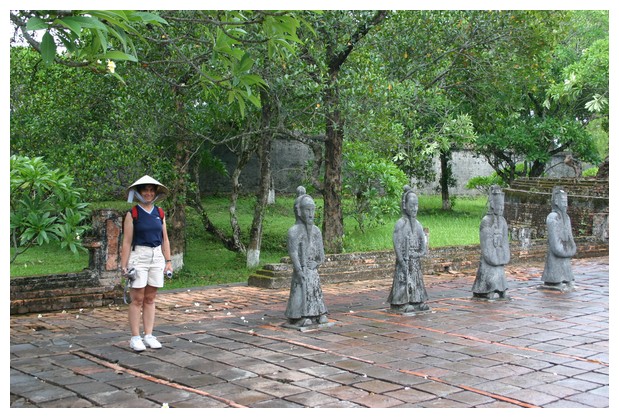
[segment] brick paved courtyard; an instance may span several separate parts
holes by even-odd
[[[425,277],[431,311],[414,317],[390,314],[386,300],[391,284],[390,279],[324,285],[323,289],[332,327],[304,332],[282,327],[288,291],[253,288],[241,284],[160,293],[155,331],[165,348],[136,353],[129,348],[126,305],[10,317],[10,402],[12,408],[41,407],[141,407],[260,408],[396,408],[405,407],[444,408],[608,408],[609,403],[609,258],[573,259],[577,290],[565,294],[538,289],[543,263],[508,268],[511,301],[481,302],[470,299],[475,271],[452,272]]]

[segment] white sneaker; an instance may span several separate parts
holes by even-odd
[[[135,351],[144,351],[146,348],[140,336],[133,336],[130,341],[130,347]]]
[[[149,335],[145,335],[144,339],[144,343],[151,348],[156,349],[162,348],[162,346],[155,336],[154,336],[150,334]]]

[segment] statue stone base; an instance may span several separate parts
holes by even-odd
[[[506,291],[501,292],[497,290],[496,292],[484,293],[473,293],[472,300],[479,301],[489,302],[500,301],[509,301],[512,299],[507,295]]]
[[[333,326],[336,322],[330,322],[327,318],[325,314],[317,318],[302,318],[296,321],[288,321],[281,326],[285,328],[294,329],[303,332],[311,330],[320,329],[329,327]]]
[[[539,286],[538,285],[538,289],[543,290],[549,290],[563,293],[568,292],[575,290],[575,286],[574,286],[573,282],[562,282],[560,283],[545,283]]]
[[[397,314],[400,314],[404,316],[414,316],[419,314],[428,313],[430,312],[430,307],[424,302],[419,303],[413,303],[398,305],[391,304],[389,312]]]

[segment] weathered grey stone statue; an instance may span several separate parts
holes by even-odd
[[[393,234],[393,239],[396,258],[395,272],[392,287],[388,299],[392,311],[400,313],[409,313],[429,310],[427,303],[428,297],[423,280],[421,263],[420,258],[427,254],[427,242],[422,226],[416,218],[418,209],[418,198],[409,186],[405,186],[401,202],[402,217],[396,222]]]
[[[546,221],[547,229],[547,238],[548,246],[546,260],[542,278],[543,283],[543,288],[564,291],[573,289],[574,278],[571,266],[571,258],[575,255],[577,248],[573,237],[570,218],[567,213],[568,201],[567,193],[556,185],[553,189],[551,201],[552,211],[547,217]]]
[[[490,189],[488,197],[488,211],[480,223],[480,238],[481,256],[478,271],[472,289],[474,298],[486,300],[501,299],[507,299],[506,293],[507,289],[504,267],[510,260],[510,255],[508,231],[506,220],[503,216],[504,204],[504,194],[499,186],[493,185]]]
[[[319,228],[314,223],[315,204],[312,198],[308,195],[303,187],[299,186],[297,190],[297,197],[294,204],[294,210],[297,222],[288,231],[287,243],[288,251],[293,267],[290,294],[285,314],[288,319],[289,325],[300,328],[318,324],[328,324],[327,311],[323,299],[319,275],[317,269],[324,262],[325,258],[322,236]]]

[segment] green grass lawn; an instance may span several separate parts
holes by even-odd
[[[244,256],[227,250],[211,236],[206,233],[193,209],[187,209],[187,243],[184,268],[171,279],[166,281],[166,288],[185,288],[226,283],[245,282],[253,271],[245,267],[246,261]],[[430,232],[430,248],[445,246],[479,244],[479,223],[486,210],[486,197],[472,198],[458,198],[452,212],[442,211],[440,196],[420,196],[418,219]],[[28,250],[11,265],[11,277],[81,271],[88,266],[88,254],[84,252],[76,255],[67,250],[62,250],[57,246],[47,245]],[[286,243],[286,232],[294,223],[293,204],[294,198],[279,196],[274,205],[269,206],[264,222],[261,255],[261,264],[277,262],[287,254]],[[385,221],[384,225],[368,228],[363,233],[357,228],[355,221],[345,219],[344,252],[355,252],[392,249],[392,233],[397,217]],[[213,223],[226,231],[230,231],[228,205],[228,197],[207,197],[203,203]],[[249,197],[240,200],[237,206],[237,214],[244,236],[248,237],[253,215],[254,199]],[[130,207],[128,203],[104,202],[92,206],[124,210]],[[315,199],[320,212],[322,200]]]

